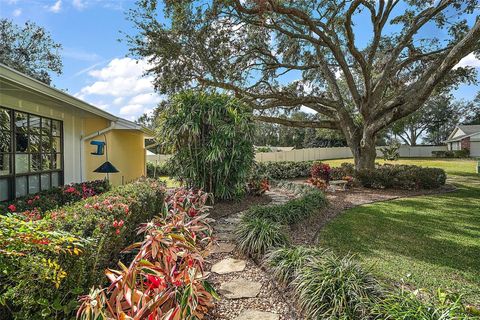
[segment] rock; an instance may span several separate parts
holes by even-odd
[[[235,245],[232,243],[224,242],[220,242],[219,244],[214,246],[211,252],[214,253],[228,253],[232,252],[235,248]]]
[[[246,309],[248,310],[243,311],[239,316],[234,319],[236,320],[279,320],[279,315],[274,313],[258,311],[250,309]]]
[[[214,237],[221,241],[233,241],[235,238],[235,236],[233,232],[228,232],[230,233],[224,232],[220,232],[215,234],[214,233]]]
[[[215,230],[222,233],[230,233],[234,231],[235,227],[235,226],[231,224],[221,223],[223,224],[219,224],[214,227]]]
[[[241,222],[241,218],[239,217],[229,217],[228,219],[227,217],[224,221],[229,223],[235,225]]]
[[[253,298],[257,296],[261,290],[262,284],[257,282],[253,282],[242,278],[239,278],[234,280],[221,284],[219,292],[228,299]]]
[[[227,259],[222,260],[214,265],[212,266],[211,271],[218,274],[226,274],[235,272],[239,272],[244,270],[246,266],[246,262],[247,261],[230,258],[225,258]]]

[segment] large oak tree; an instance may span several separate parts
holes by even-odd
[[[129,15],[139,32],[129,37],[133,54],[149,60],[152,66],[149,72],[155,75],[155,87],[160,93],[169,94],[191,87],[218,89],[230,92],[248,102],[256,111],[260,120],[292,126],[337,129],[343,132],[354,155],[357,168],[370,168],[374,166],[376,135],[383,129],[420,108],[435,90],[470,78],[472,70],[467,68],[454,68],[463,57],[480,50],[480,24],[477,0],[228,0],[182,1],[166,0],[161,7],[156,0],[139,0]],[[319,114],[316,120],[300,121],[286,119],[278,116],[281,110],[297,109],[302,106],[307,107]]]

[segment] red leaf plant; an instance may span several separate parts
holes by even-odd
[[[163,215],[140,227],[139,233],[145,233],[144,241],[133,244],[125,249],[126,252],[138,251],[132,262],[128,267],[119,262],[120,270],[106,270],[106,274],[111,283],[108,288],[91,290],[89,295],[80,297],[81,305],[77,313],[77,318],[86,320],[95,319],[138,319],[159,320],[202,319],[206,313],[213,305],[213,300],[217,295],[205,279],[203,269],[204,260],[212,245],[211,228],[205,221],[207,209],[205,203],[208,197],[204,192],[179,189],[167,195]]]

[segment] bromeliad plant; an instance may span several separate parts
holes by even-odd
[[[91,290],[90,294],[80,298],[81,304],[77,314],[77,319],[141,319],[158,320],[201,319],[212,305],[213,300],[216,296],[215,292],[204,278],[203,269],[204,260],[212,244],[212,229],[205,221],[207,210],[204,205],[208,195],[200,191],[189,191],[180,189],[167,196],[164,215],[141,227],[139,232],[146,234],[143,242],[133,244],[124,250],[128,252],[139,250],[128,267],[120,263],[120,270],[107,269],[106,274],[112,284],[107,288]]]

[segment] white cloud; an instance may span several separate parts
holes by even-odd
[[[18,8],[14,10],[12,14],[14,17],[17,17],[21,15],[22,14],[22,10],[19,8]]]
[[[462,59],[460,61],[454,68],[463,67],[468,67],[479,68],[480,66],[480,59],[479,59],[472,53],[471,53]]]
[[[145,71],[148,67],[148,63],[143,60],[137,60],[130,58],[115,58],[102,68],[91,68],[87,71],[91,79],[75,96],[88,101],[100,101],[105,102],[110,112],[132,120],[137,118],[144,113],[151,112],[162,99],[154,90],[152,82],[153,76],[144,76]]]
[[[55,13],[59,13],[61,10],[62,0],[59,0],[55,2],[52,6],[48,6],[48,11]]]
[[[86,6],[85,2],[84,2],[81,0],[72,0],[72,4],[77,10],[81,10],[85,8]]]

